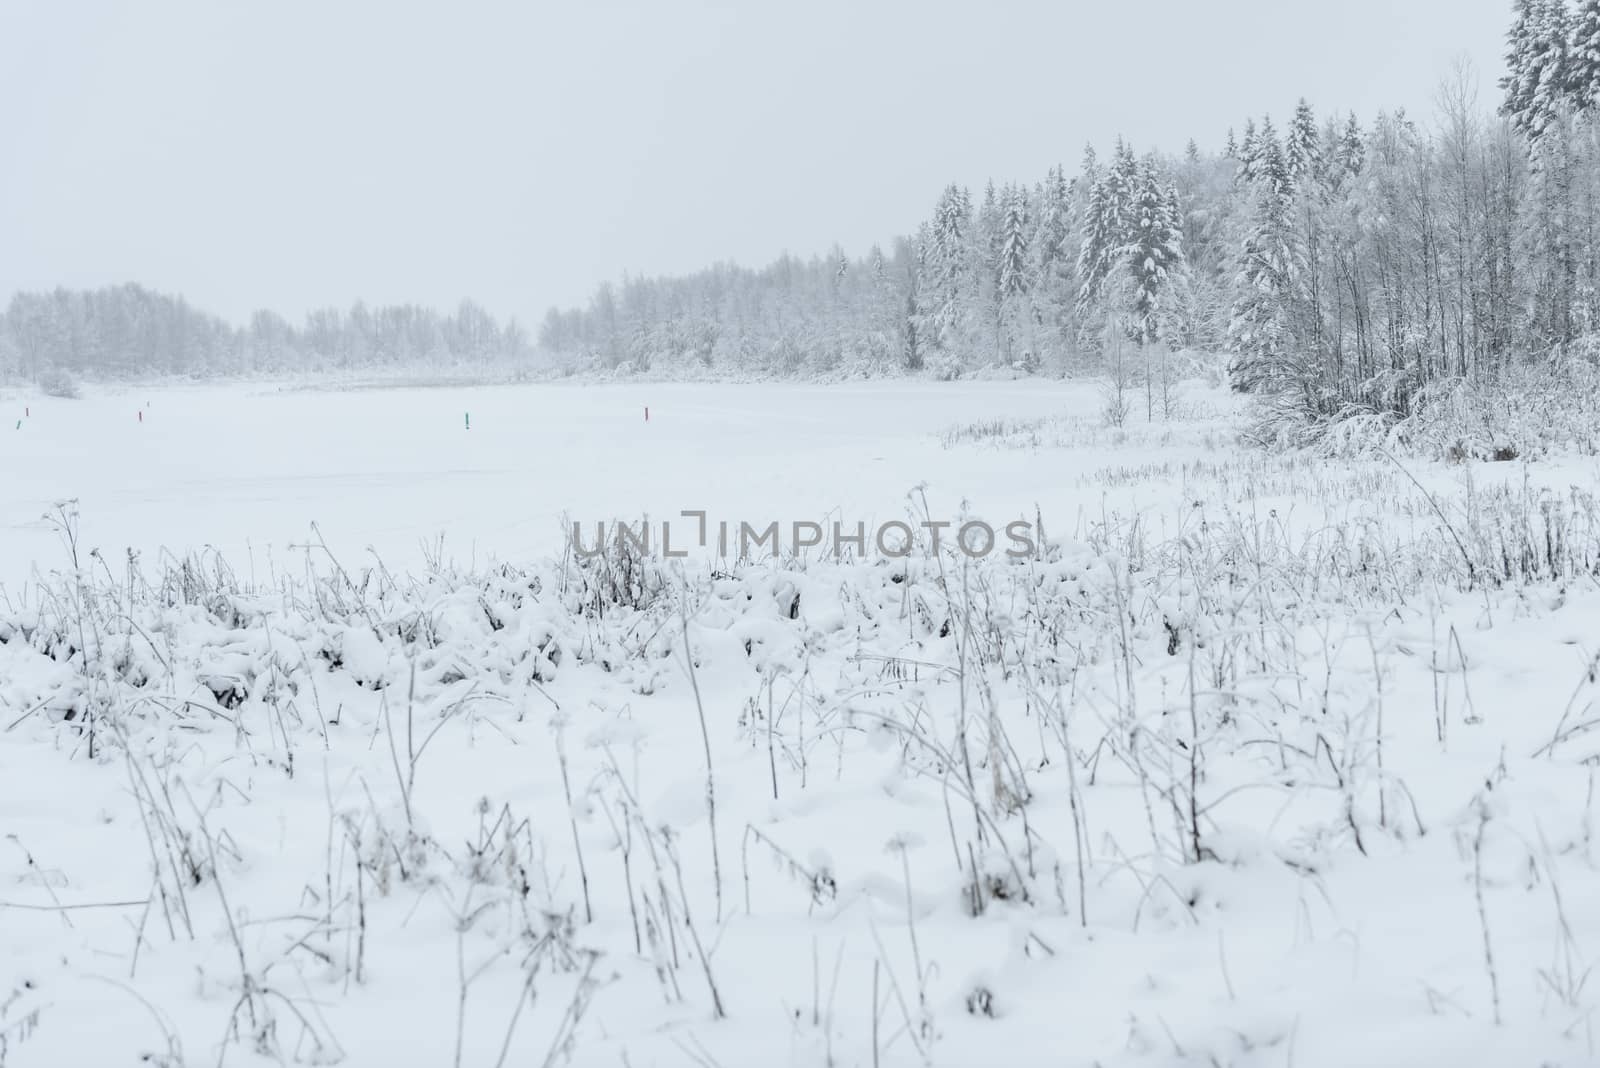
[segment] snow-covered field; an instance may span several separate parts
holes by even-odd
[[[679,386],[322,392],[232,388],[103,393],[76,402],[7,395],[0,487],[0,1067],[308,1063],[385,1066],[614,1065],[1575,1065],[1596,1063],[1591,966],[1600,956],[1593,769],[1599,758],[1600,470],[1592,456],[1464,465],[1263,455],[1237,442],[1232,398],[1190,386],[1183,420],[1106,430],[1091,385],[894,383],[830,388]],[[1024,559],[918,551],[906,559],[582,559],[566,551],[561,520],[663,517],[694,508],[731,522],[1040,519],[1049,541]]]
[[[955,510],[963,493],[994,514],[1031,513],[1041,491],[1072,485],[1082,470],[1074,463],[1051,470],[993,451],[933,465],[939,432],[957,423],[1036,418],[1071,411],[1092,420],[1100,402],[1094,391],[1051,383],[978,383],[962,386],[873,383],[850,387],[653,385],[600,387],[546,386],[335,392],[239,387],[92,394],[77,402],[16,394],[0,398],[7,434],[0,447],[0,582],[24,578],[33,562],[59,563],[60,540],[41,517],[55,499],[78,498],[87,541],[106,550],[139,547],[152,563],[157,550],[214,546],[239,570],[265,577],[274,559],[280,573],[317,527],[348,565],[359,564],[369,545],[392,567],[420,564],[422,544],[444,536],[444,553],[462,564],[487,558],[522,559],[561,550],[563,512],[582,522],[702,508],[735,518],[818,519],[835,510],[852,519],[902,513],[906,492],[922,479]],[[1098,492],[1072,497],[1098,507]]]

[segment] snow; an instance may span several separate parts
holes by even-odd
[[[41,516],[59,498],[79,499],[86,538],[106,550],[214,547],[236,566],[267,574],[269,552],[282,570],[291,547],[313,538],[312,521],[347,563],[373,548],[392,568],[422,563],[421,543],[443,537],[454,559],[525,558],[561,550],[563,512],[584,523],[705,508],[733,518],[814,520],[836,510],[850,517],[901,516],[904,495],[925,478],[953,512],[965,496],[1004,516],[1032,513],[1040,486],[1071,480],[1070,470],[1050,477],[1004,453],[981,453],[942,478],[922,469],[931,436],[952,425],[996,418],[1040,418],[1075,409],[1091,421],[1097,409],[1094,392],[1031,381],[969,383],[956,390],[935,384],[873,383],[839,387],[674,385],[534,386],[341,392],[230,387],[94,394],[77,401],[15,396],[5,402],[10,428],[29,406],[32,416],[0,441],[0,582],[25,578],[32,561],[56,562],[60,541]]]
[[[1595,1063],[1589,969],[1600,950],[1594,811],[1600,541],[1593,457],[1453,466],[1258,454],[1235,440],[1232,397],[1186,386],[1187,420],[1105,429],[1095,386],[992,382],[828,387],[620,386],[333,393],[229,387],[0,400],[32,411],[0,455],[0,1035],[0,1065],[330,1063],[354,1065],[1269,1065]],[[561,522],[706,509],[714,520],[909,519],[1041,516],[1052,545],[1037,558],[645,562],[632,604],[609,598],[606,572],[564,556]]]

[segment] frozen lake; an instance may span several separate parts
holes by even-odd
[[[1068,521],[1101,497],[1073,486],[1094,459],[974,446],[945,450],[938,435],[957,424],[1073,415],[1094,426],[1101,401],[1091,384],[1036,382],[868,383],[827,386],[654,384],[316,391],[244,386],[95,391],[76,401],[13,393],[3,400],[7,423],[0,454],[0,581],[17,582],[36,565],[48,570],[65,560],[60,537],[41,517],[56,499],[78,499],[84,543],[113,558],[131,545],[152,561],[159,550],[219,549],[240,572],[253,567],[258,575],[311,536],[312,522],[347,564],[371,547],[392,567],[411,567],[441,535],[455,560],[522,559],[560,551],[563,515],[583,522],[702,509],[731,522],[877,521],[904,516],[909,490],[924,482],[934,512],[954,515],[965,499],[976,515],[1001,520],[1042,512]]]

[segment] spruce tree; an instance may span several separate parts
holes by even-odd
[[[1366,154],[1364,138],[1355,114],[1350,112],[1340,137],[1337,155],[1338,165],[1347,177],[1357,175],[1364,167]]]
[[[1100,285],[1105,276],[1109,251],[1115,238],[1115,221],[1109,182],[1104,175],[1093,181],[1089,191],[1084,228],[1078,259],[1078,273],[1081,284],[1078,299],[1080,306],[1091,304],[1098,296]]]
[[[1509,119],[1514,127],[1525,133],[1527,120],[1534,94],[1533,87],[1536,80],[1533,55],[1539,0],[1516,0],[1513,22],[1507,33],[1507,47],[1504,57],[1507,72],[1500,78],[1499,85],[1505,95],[1499,111]]]
[[[1094,184],[1090,192],[1087,218],[1079,258],[1080,306],[1092,305],[1099,299],[1104,285],[1113,272],[1127,244],[1130,217],[1136,192],[1139,166],[1131,148],[1119,139],[1112,164]]]
[[[1281,185],[1268,178],[1256,184],[1251,227],[1243,243],[1228,334],[1234,359],[1230,370],[1234,388],[1249,392],[1283,389],[1295,346],[1292,328],[1294,304],[1301,266],[1290,201]]]
[[[1071,191],[1062,166],[1058,165],[1050,170],[1039,191],[1037,224],[1032,244],[1035,278],[1042,283],[1053,271],[1064,255],[1070,232],[1071,218]]]
[[[976,217],[976,246],[982,252],[984,275],[997,284],[999,273],[999,259],[1002,240],[1002,209],[1000,197],[992,179],[987,182],[984,197]]]
[[[1322,168],[1322,146],[1312,110],[1306,100],[1302,98],[1297,105],[1288,133],[1285,148],[1288,181],[1293,189],[1300,190],[1316,179]]]
[[[1565,0],[1542,0],[1535,54],[1538,76],[1534,91],[1533,106],[1538,122],[1536,137],[1541,136],[1567,108],[1572,81],[1570,56],[1571,42],[1571,26]]]
[[[1292,195],[1293,184],[1284,147],[1278,138],[1270,117],[1265,115],[1257,136],[1256,162],[1253,175],[1255,183],[1263,183],[1277,195],[1285,197]]]
[[[972,213],[970,194],[963,188],[953,184],[947,187],[936,207],[931,236],[931,246],[927,255],[929,276],[927,316],[932,335],[930,341],[941,348],[953,344],[970,311],[968,296],[971,280],[969,243],[971,239]]]
[[[998,271],[998,288],[1001,299],[1005,300],[1025,294],[1029,288],[1029,273],[1026,199],[1022,190],[1015,186],[1007,186],[1000,204]]]
[[[1126,242],[1120,254],[1132,272],[1133,282],[1131,337],[1142,344],[1152,344],[1164,336],[1163,323],[1164,302],[1171,281],[1183,264],[1182,232],[1175,191],[1161,173],[1154,156],[1148,156],[1138,165],[1137,189]]]
[[[1569,62],[1570,31],[1565,0],[1517,0],[1513,24],[1508,33],[1506,58],[1507,72],[1500,81],[1505,96],[1500,111],[1510,119],[1513,126],[1535,145],[1568,106],[1575,76],[1573,64]]]
[[[1242,140],[1239,145],[1238,158],[1240,165],[1239,175],[1246,183],[1254,181],[1258,154],[1258,135],[1254,119],[1247,119],[1244,128]]]
[[[1569,51],[1568,94],[1576,112],[1582,113],[1600,105],[1600,0],[1582,0],[1576,14]]]

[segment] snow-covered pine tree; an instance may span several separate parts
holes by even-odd
[[[1508,118],[1514,127],[1525,133],[1534,93],[1533,88],[1536,81],[1533,55],[1539,0],[1515,0],[1514,19],[1506,34],[1505,71],[1498,82],[1504,96],[1499,112]]]
[[[982,258],[982,271],[985,277],[998,284],[1000,250],[1003,237],[1001,227],[1002,212],[1001,197],[992,179],[986,183],[984,196],[976,216],[976,237],[975,244]]]
[[[1337,191],[1343,179],[1338,163],[1339,147],[1341,138],[1340,125],[1334,116],[1330,115],[1323,120],[1319,129],[1319,152],[1320,164],[1315,177],[1318,185],[1326,195]]]
[[[931,224],[926,221],[920,224],[914,244],[903,317],[903,361],[908,370],[917,371],[924,367],[928,338],[936,332],[937,300],[935,296],[939,282],[933,264],[933,253],[935,241]]]
[[[1051,168],[1038,191],[1034,233],[1030,245],[1032,260],[1032,275],[1036,285],[1042,288],[1049,286],[1049,280],[1055,275],[1058,262],[1065,254],[1071,223],[1071,191],[1062,167],[1058,165]]]
[[[1500,110],[1530,142],[1536,144],[1564,111],[1569,100],[1574,76],[1569,65],[1569,27],[1565,0],[1517,0],[1513,24],[1507,35],[1506,72],[1499,83],[1506,94]]]
[[[880,245],[874,244],[868,252],[867,269],[869,292],[868,306],[870,310],[866,317],[864,346],[873,363],[891,367],[899,358],[902,350],[900,320],[903,309],[901,294],[896,278],[892,276],[889,260]]]
[[[1035,323],[1029,299],[1032,285],[1028,242],[1030,223],[1026,191],[1017,185],[1007,185],[1000,199],[1000,240],[998,290],[1001,358],[1008,364],[1023,356],[1026,361],[1034,361],[1036,346],[1033,341]]]
[[[1322,146],[1311,107],[1303,97],[1298,103],[1289,127],[1285,147],[1288,180],[1295,191],[1301,190],[1316,180],[1322,170]]]
[[[1079,258],[1080,304],[1094,304],[1098,299],[1105,282],[1115,270],[1128,245],[1129,221],[1133,211],[1139,165],[1130,146],[1119,139],[1111,166],[1100,176],[1091,189],[1082,245]]]
[[[1078,259],[1078,273],[1080,280],[1079,305],[1088,305],[1097,299],[1101,285],[1106,275],[1110,251],[1115,242],[1117,225],[1115,208],[1112,202],[1111,184],[1107,176],[1101,175],[1090,186],[1083,233]]]
[[[1568,95],[1576,112],[1583,113],[1600,105],[1600,0],[1581,0],[1575,16],[1569,52]]]
[[[1237,156],[1240,165],[1239,176],[1247,183],[1254,182],[1258,155],[1258,134],[1254,119],[1246,120]]]
[[[1365,163],[1366,152],[1364,135],[1354,113],[1350,112],[1340,136],[1337,153],[1337,163],[1346,178],[1354,176],[1360,172]]]
[[[998,289],[1002,300],[1025,294],[1030,288],[1028,252],[1028,222],[1026,198],[1022,188],[1008,184],[1001,198],[999,212]]]
[[[1183,268],[1182,230],[1175,191],[1161,171],[1157,161],[1152,154],[1140,162],[1137,174],[1137,189],[1126,246],[1123,253],[1133,276],[1131,337],[1143,345],[1153,344],[1164,337],[1163,302],[1170,284]]]
[[[1283,144],[1278,137],[1270,116],[1264,116],[1256,137],[1256,158],[1253,170],[1253,180],[1257,183],[1265,183],[1277,194],[1284,197],[1292,196],[1293,185]]]
[[[1234,358],[1230,370],[1234,388],[1248,392],[1280,392],[1294,387],[1292,372],[1298,355],[1292,329],[1292,306],[1301,273],[1291,204],[1282,184],[1268,176],[1255,184],[1251,227],[1243,243],[1228,334]]]
[[[1183,269],[1182,231],[1175,190],[1165,178],[1153,153],[1140,162],[1129,237],[1124,255],[1131,277],[1131,319],[1127,333],[1139,346],[1143,359],[1147,417],[1153,421],[1158,381],[1163,399],[1169,399],[1169,362],[1164,346],[1160,354],[1160,375],[1152,369],[1153,351],[1166,336],[1169,296]]]
[[[1060,344],[1071,312],[1074,293],[1074,258],[1069,247],[1074,221],[1073,190],[1060,165],[1052,169],[1039,189],[1037,214],[1030,250],[1033,291],[1031,304],[1035,321],[1041,328],[1041,343],[1050,355],[1059,355]]]
[[[972,283],[970,257],[972,211],[970,195],[966,189],[953,184],[947,187],[936,206],[927,261],[931,284],[927,288],[929,341],[937,347],[946,348],[954,345],[971,312],[968,289]]]
[[[1571,43],[1571,25],[1566,0],[1543,0],[1540,10],[1539,31],[1536,40],[1538,78],[1534,92],[1533,107],[1540,122],[1536,131],[1541,135],[1568,110],[1573,78],[1570,59]]]

